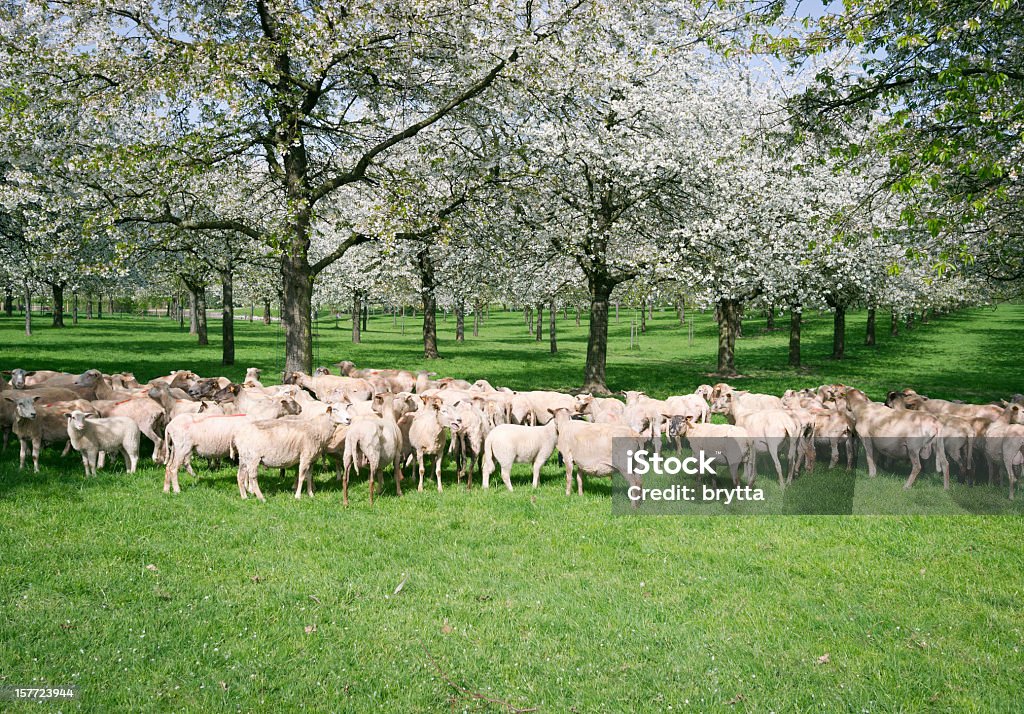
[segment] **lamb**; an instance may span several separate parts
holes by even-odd
[[[530,426],[507,424],[496,426],[486,437],[483,450],[482,479],[483,488],[489,488],[490,476],[495,470],[495,460],[501,466],[501,477],[507,489],[512,490],[510,475],[512,463],[533,463],[533,487],[538,488],[540,479],[540,470],[550,457],[556,447],[557,439],[556,421],[552,419],[545,426]]]
[[[397,495],[401,496],[402,464],[404,443],[401,429],[397,420],[399,413],[406,405],[398,403],[395,395],[377,395],[374,402],[379,402],[381,416],[357,417],[351,424],[346,434],[344,448],[343,503],[348,506],[348,486],[350,469],[355,466],[357,474],[361,465],[365,463],[369,468],[369,498],[372,506],[374,496],[375,480],[383,465],[390,463],[393,467]]]
[[[101,400],[93,401],[92,406],[101,417],[125,416],[133,420],[139,427],[141,431],[154,445],[152,458],[155,463],[164,463],[166,456],[163,435],[165,426],[167,422],[163,406],[146,396],[137,396],[132,398],[118,401]]]
[[[132,419],[125,417],[111,417],[107,418],[95,417],[91,413],[75,409],[67,415],[67,433],[73,448],[81,453],[86,477],[96,476],[98,459],[101,453],[110,453],[118,451],[123,455],[128,473],[135,473],[138,463],[141,432],[138,426]]]
[[[583,494],[582,473],[594,476],[610,476],[619,471],[613,463],[613,439],[622,438],[627,440],[627,447],[636,450],[642,449],[646,438],[626,425],[596,424],[572,420],[570,409],[560,408],[553,411],[552,417],[556,424],[557,437],[556,446],[565,463],[566,473],[566,494],[571,496],[573,472],[575,468],[578,495]],[[631,486],[643,487],[639,477],[627,472],[624,476]]]
[[[19,438],[20,446],[19,469],[24,468],[29,446],[31,446],[34,472],[39,473],[39,455],[43,445],[49,443],[59,443],[64,444],[68,442],[66,414],[75,410],[92,413],[92,406],[89,402],[82,400],[59,402],[36,405],[43,398],[37,394],[31,394],[28,390],[21,392],[3,392],[3,399],[13,404],[15,417],[12,426],[13,433]]]
[[[300,499],[303,482],[307,483],[307,495],[313,496],[311,468],[320,457],[331,440],[338,425],[346,425],[351,421],[344,404],[330,407],[325,415],[309,418],[291,416],[273,420],[254,422],[240,429],[234,438],[233,443],[239,462],[237,478],[240,494],[244,500],[251,491],[261,502],[265,500],[258,483],[259,466],[284,469],[298,464],[298,474],[295,497]]]
[[[921,462],[935,453],[936,470],[943,474],[945,490],[949,488],[949,473],[942,433],[942,424],[932,415],[911,411],[898,411],[870,401],[862,391],[850,388],[846,390],[847,409],[852,416],[857,434],[864,445],[870,478],[876,477],[875,450],[890,456],[908,457],[913,465],[910,474],[904,485],[905,490],[911,488],[921,470]]]
[[[668,435],[674,439],[687,438],[691,450],[707,454],[720,452],[729,469],[734,487],[739,487],[739,466],[744,463],[744,476],[749,487],[753,483],[754,473],[751,461],[755,457],[750,437],[746,429],[738,426],[696,422],[694,416],[674,416],[669,420]],[[702,482],[702,475],[698,473],[698,483]]]
[[[728,391],[713,403],[712,411],[726,415],[730,422],[745,429],[749,435],[754,449],[764,451],[770,455],[777,472],[780,487],[784,488],[787,483],[791,483],[797,466],[797,451],[804,432],[797,420],[783,408],[775,409],[758,409],[747,406],[750,402],[741,399],[744,394],[733,391]],[[779,446],[788,439],[788,461],[785,479],[778,454]],[[756,475],[756,451],[755,453],[748,485],[751,485]]]

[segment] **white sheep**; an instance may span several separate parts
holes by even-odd
[[[74,409],[67,417],[67,431],[72,447],[81,453],[86,476],[95,476],[97,472],[97,464],[101,454],[119,451],[123,455],[128,473],[135,473],[138,463],[141,438],[141,431],[138,426],[132,419],[125,417],[95,417],[90,413]]]
[[[510,475],[512,463],[531,463],[533,467],[533,487],[538,488],[541,468],[548,460],[556,447],[557,437],[556,423],[551,419],[545,426],[531,426],[504,424],[495,427],[488,435],[484,444],[482,475],[483,488],[489,488],[490,477],[495,469],[495,460],[501,466],[501,477],[507,489],[512,490]]]

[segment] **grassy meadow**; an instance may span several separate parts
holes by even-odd
[[[583,498],[564,496],[564,473],[553,461],[545,468],[540,489],[532,492],[528,467],[516,467],[513,492],[456,489],[452,468],[445,469],[446,488],[395,498],[387,477],[385,495],[369,507],[365,479],[355,482],[347,509],[331,473],[320,471],[314,499],[294,500],[291,478],[264,471],[260,481],[268,503],[239,500],[233,468],[182,476],[182,494],[162,494],[163,471],[150,462],[130,477],[120,463],[86,482],[77,456],[46,450],[41,473],[18,472],[16,446],[0,455],[0,687],[76,684],[81,696],[74,704],[3,704],[17,711],[287,711],[794,712],[1018,712],[1024,671],[1024,554],[1020,508],[999,487],[971,489],[1002,515],[613,517],[608,481],[588,480]],[[947,315],[890,338],[887,315],[879,318],[878,347],[863,347],[864,314],[848,315],[848,359],[831,361],[831,315],[805,317],[803,369],[786,368],[787,331],[764,332],[764,319],[747,319],[737,348],[738,386],[767,392],[839,381],[862,387],[877,400],[889,389],[912,386],[926,395],[980,402],[1024,391],[1019,368],[1024,306],[1002,306]],[[522,315],[493,308],[478,337],[454,343],[454,318],[439,322],[441,361],[422,360],[418,320],[373,315],[362,345],[351,345],[346,323],[320,322],[316,362],[420,368],[516,388],[572,389],[581,381],[587,329],[559,316],[559,354],[527,335]],[[170,320],[106,316],[59,331],[37,319],[34,337],[23,336],[20,319],[0,318],[0,367],[131,370],[143,381],[176,368],[239,378],[250,365],[279,380],[284,345],[279,326],[237,323],[237,367],[221,368],[216,322],[211,321],[211,346],[200,348]],[[713,379],[716,331],[709,314],[692,313],[693,338],[671,311],[657,312],[635,350],[628,349],[631,312],[624,311],[610,333],[608,379],[611,389],[643,389],[654,397],[686,392]],[[945,495],[938,475],[926,471],[910,493],[902,491],[902,478],[884,473],[864,486],[863,497],[892,511],[941,512],[967,489],[958,483]],[[821,487],[849,476],[823,471],[802,478]]]

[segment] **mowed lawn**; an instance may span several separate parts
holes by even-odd
[[[608,481],[588,480],[584,497],[564,496],[564,474],[552,461],[535,493],[526,467],[516,468],[513,492],[457,489],[449,466],[444,494],[431,489],[395,499],[391,483],[371,509],[364,480],[357,481],[346,509],[332,474],[318,473],[316,498],[294,501],[288,478],[265,472],[260,481],[268,503],[239,500],[232,468],[182,478],[182,494],[162,494],[162,471],[151,464],[129,477],[120,463],[86,482],[78,458],[46,450],[41,474],[18,473],[16,447],[0,455],[0,686],[77,684],[81,698],[64,711],[506,711],[506,706],[547,712],[734,711],[1019,711],[1024,669],[1024,522],[1020,516],[938,516],[612,517]],[[983,401],[1024,391],[1019,369],[1024,308],[961,311],[890,339],[887,318],[879,320],[879,347],[863,347],[864,314],[849,317],[849,359],[831,362],[831,316],[808,315],[804,329],[805,369],[786,369],[786,332],[762,334],[763,319],[747,319],[737,350],[738,385],[768,392],[841,380],[864,388],[877,400],[890,388],[910,386],[933,396]],[[572,388],[580,383],[587,327],[559,318],[559,355],[527,336],[521,314],[493,309],[478,338],[455,344],[453,319],[440,323],[442,361],[421,360],[418,322],[407,317],[405,336],[389,317],[373,316],[361,346],[326,320],[318,328],[317,361],[417,368],[519,388]],[[279,379],[280,328],[239,323],[237,368],[220,368],[215,322],[210,347],[198,348],[168,320],[108,317],[58,332],[37,321],[37,335],[26,339],[18,319],[0,319],[0,367],[131,370],[144,380],[178,367],[239,378],[252,365]],[[640,388],[655,396],[691,391],[714,370],[715,331],[709,315],[694,314],[693,343],[670,311],[659,312],[636,350],[628,350],[630,311],[610,330],[609,383],[613,389]],[[927,471],[908,495],[899,477],[883,473],[869,487],[876,502],[926,504],[943,496],[939,477]],[[1004,490],[980,486],[972,490],[1011,512]]]

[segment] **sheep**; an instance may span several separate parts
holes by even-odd
[[[407,405],[396,403],[396,395],[376,395],[375,402],[379,402],[381,416],[365,416],[354,419],[345,436],[344,448],[343,497],[343,504],[348,506],[348,487],[350,470],[355,466],[357,475],[361,465],[365,463],[369,469],[369,501],[373,503],[376,477],[384,464],[393,464],[396,494],[401,497],[402,463],[404,445],[401,428],[398,423],[398,413]]]
[[[298,475],[295,493],[295,499],[301,498],[302,484],[306,483],[308,496],[313,496],[311,468],[320,457],[331,440],[338,425],[347,425],[351,420],[344,405],[332,405],[324,415],[310,418],[299,416],[290,416],[279,419],[254,422],[240,428],[234,437],[233,443],[239,462],[237,479],[241,498],[247,498],[247,492],[252,492],[261,502],[265,500],[258,483],[259,466],[284,469],[298,464]]]
[[[797,452],[804,430],[796,419],[783,408],[775,409],[759,409],[746,406],[752,402],[741,398],[745,396],[767,396],[726,391],[723,395],[716,399],[711,408],[713,412],[726,415],[730,423],[746,429],[752,441],[753,450],[768,451],[777,472],[780,487],[784,488],[787,483],[791,483],[797,466]],[[788,440],[788,462],[785,479],[778,454],[778,448],[784,440]],[[752,484],[756,474],[756,452],[754,453],[748,486]]]
[[[934,449],[936,470],[943,474],[944,488],[949,488],[949,473],[942,433],[942,424],[933,415],[912,411],[898,411],[870,401],[862,391],[850,388],[846,390],[847,410],[852,417],[856,432],[864,445],[870,478],[876,477],[875,451],[890,456],[907,456],[911,462],[912,468],[904,487],[910,489],[921,470],[921,461],[930,457]]]
[[[26,371],[26,370],[19,368],[3,372],[11,377],[11,388],[20,390],[43,385],[46,381],[57,377],[68,378],[72,380],[75,376],[68,373],[55,371],[41,370]],[[56,383],[51,386],[64,386]]]
[[[747,430],[739,426],[696,422],[692,415],[685,416],[672,416],[669,420],[668,435],[675,440],[685,437],[694,452],[714,453],[719,452],[726,461],[734,487],[739,487],[739,465],[744,464],[744,477],[749,487],[753,484],[754,472],[751,461],[754,457],[751,440]],[[702,474],[698,474],[698,483],[702,483]]]
[[[465,476],[467,489],[471,488],[473,473],[477,463],[482,457],[485,440],[491,428],[488,418],[480,406],[484,400],[474,400],[470,402],[461,402],[455,406],[455,415],[457,419],[457,427],[452,433],[452,448],[456,450],[459,467],[457,479],[460,483]]]
[[[264,386],[260,380],[261,371],[259,368],[251,367],[246,370],[245,378],[243,382],[243,386],[248,387],[252,387],[263,388]]]
[[[593,476],[611,476],[618,471],[613,462],[613,439],[626,439],[627,446],[636,450],[642,449],[646,438],[626,425],[596,424],[573,420],[569,409],[559,408],[550,413],[555,422],[557,434],[556,446],[565,463],[566,475],[566,496],[571,495],[573,473],[575,468],[578,495],[583,495],[582,474],[586,473]],[[624,476],[631,486],[643,487],[639,477],[627,472]]]
[[[371,385],[366,380],[362,379],[331,375],[311,376],[301,372],[286,372],[282,381],[286,384],[294,384],[313,393],[320,401],[325,401],[328,394],[339,391],[344,393],[348,402],[365,401],[372,399],[375,393]]]
[[[581,394],[576,397],[578,413],[589,416],[593,423],[625,424],[625,404],[617,399],[609,398],[595,397],[589,394]]]
[[[31,394],[29,389],[18,392],[7,391],[3,393],[3,399],[14,405],[14,418],[11,431],[19,438],[20,445],[19,468],[23,470],[30,445],[32,450],[33,468],[35,473],[39,473],[39,455],[43,445],[49,443],[67,444],[68,440],[66,414],[75,410],[93,413],[92,404],[83,400],[76,400],[36,405],[43,397],[38,394]]]
[[[974,443],[979,434],[983,437],[991,421],[981,418],[981,425],[978,429],[969,420],[943,412],[938,412],[933,415],[941,422],[944,446],[947,459],[956,464],[961,481],[966,480],[969,485],[973,485],[973,455]],[[903,392],[890,391],[884,404],[898,411],[905,410],[907,397]]]
[[[1009,482],[1009,499],[1014,500],[1016,472],[1024,462],[1024,428],[1021,424],[1024,420],[1024,409],[1018,404],[1011,402],[1002,411],[999,417],[987,428],[984,441],[984,446],[989,462],[990,482],[995,463],[1001,465],[1007,474]]]
[[[102,417],[124,416],[132,419],[139,427],[141,431],[154,445],[152,458],[155,463],[164,463],[166,458],[163,435],[165,426],[167,422],[166,415],[162,406],[147,396],[135,396],[135,397],[119,401],[97,400],[92,403],[94,409]]]
[[[212,459],[223,458],[231,454],[233,439],[238,428],[248,421],[244,415],[216,415],[201,413],[179,414],[168,423],[164,433],[167,452],[163,493],[180,493],[179,476],[180,469],[183,465],[191,476],[196,476],[191,464],[191,458],[193,454]]]
[[[141,432],[138,426],[132,419],[125,417],[95,417],[89,412],[74,410],[67,415],[67,433],[73,448],[81,453],[86,477],[97,475],[97,462],[100,454],[120,451],[125,461],[127,473],[135,473],[138,463]]]
[[[357,369],[352,361],[342,361],[335,364],[345,377],[368,379],[372,377],[382,379],[387,387],[382,391],[401,392],[412,392],[416,385],[417,377],[413,373],[406,370],[388,369]]]
[[[489,488],[490,476],[495,470],[495,460],[501,466],[501,477],[508,491],[512,490],[510,475],[512,463],[531,463],[533,467],[533,489],[539,486],[540,470],[550,457],[556,447],[557,439],[556,421],[552,419],[545,426],[532,426],[505,424],[494,427],[487,436],[484,443],[482,470],[482,484],[485,489]]]
[[[567,409],[570,413],[575,414],[578,407],[576,397],[558,392],[538,391],[517,392],[511,399],[511,411],[512,423],[535,425],[543,425],[550,421],[553,410],[561,408]]]
[[[405,416],[399,422],[400,426],[405,422],[407,430],[406,453],[415,454],[419,475],[418,491],[422,491],[425,472],[425,456],[434,456],[434,468],[438,491],[442,491],[441,475],[446,438],[445,427],[449,427],[454,433],[459,430],[461,423],[458,416],[450,414],[447,409],[443,409],[441,400],[436,397],[425,397],[423,401],[423,408]]]

